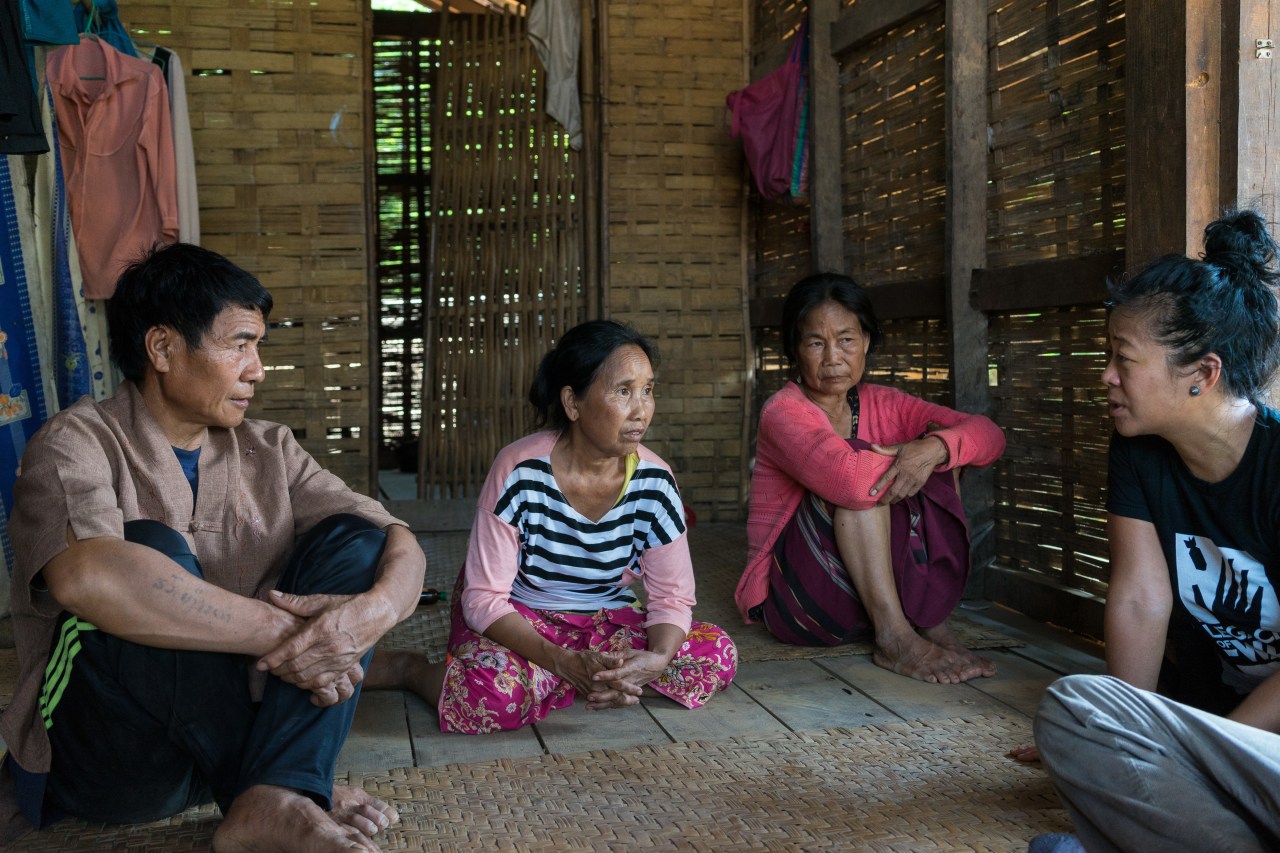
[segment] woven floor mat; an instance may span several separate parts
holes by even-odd
[[[965,719],[893,724],[752,739],[688,743],[353,775],[350,781],[394,804],[402,818],[380,841],[386,851],[505,849],[525,851],[677,849],[718,850],[1025,851],[1029,839],[1038,833],[1069,831],[1069,823],[1043,771],[1004,757],[1009,745],[1029,740],[1030,724],[1024,717],[982,716]],[[217,816],[207,807],[155,825],[106,829],[68,821],[18,842],[14,850],[67,851],[107,850],[164,851],[207,849]]]
[[[718,523],[697,525],[690,529],[689,538],[697,585],[697,604],[694,610],[694,618],[718,625],[726,629],[736,642],[741,661],[811,658],[855,654],[870,654],[873,650],[871,643],[859,642],[831,647],[794,646],[777,641],[760,623],[744,624],[732,596],[746,564],[747,551],[745,525]],[[1022,644],[993,629],[972,621],[955,612],[946,623],[962,644],[971,649],[988,649],[1018,647]]]

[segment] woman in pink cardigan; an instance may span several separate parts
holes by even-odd
[[[996,673],[994,664],[964,648],[944,624],[963,592],[969,568],[967,527],[951,471],[962,466],[992,464],[1005,449],[1002,431],[986,417],[961,413],[887,387],[862,382],[867,357],[880,333],[867,291],[846,276],[820,273],[800,281],[789,293],[783,308],[783,339],[792,379],[766,402],[761,415],[748,518],[748,563],[734,596],[746,622],[761,620],[780,641],[803,645],[835,645],[863,639],[873,640],[877,665],[927,682],[952,683]]]

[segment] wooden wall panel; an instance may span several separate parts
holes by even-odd
[[[603,147],[608,179],[607,219],[609,254],[607,305],[612,318],[629,322],[657,340],[661,353],[657,411],[646,443],[672,464],[686,500],[702,518],[739,519],[745,505],[743,426],[747,413],[747,368],[750,358],[743,287],[743,175],[739,145],[726,132],[724,96],[745,83],[743,5],[715,0],[610,0],[601,7],[607,35],[607,119]]]

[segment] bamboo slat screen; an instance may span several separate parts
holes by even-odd
[[[993,0],[990,6],[989,113],[991,140],[988,246],[988,266],[995,269],[1053,257],[1069,257],[1123,247],[1125,190],[1124,41],[1124,0]]]
[[[1008,0],[990,4],[989,104],[992,139],[988,225],[988,267],[995,268],[1124,248],[1125,182],[1124,107],[1124,3],[1120,0]],[[1093,594],[1105,592],[1107,550],[1103,526],[1109,426],[1101,380],[1106,326],[1101,305],[990,316],[989,342],[997,380],[992,387],[993,417],[1005,430],[1008,448],[996,468],[996,550],[998,562],[1056,585]]]
[[[255,395],[251,416],[286,423],[318,461],[360,491],[369,491],[371,371],[368,324],[367,209],[365,198],[365,85],[368,36],[362,5],[344,0],[315,0],[306,4],[255,0],[128,0],[119,14],[133,38],[166,46],[178,54],[184,67],[197,168],[203,245],[221,253],[258,276],[274,297],[275,307],[264,357],[269,372]]]
[[[1049,580],[1055,584],[1097,594],[1104,592],[1108,564],[1104,525],[1106,473],[1110,427],[1101,376],[1105,361],[1105,312],[1100,306],[992,316],[988,335],[997,379],[991,390],[993,419],[1004,429],[1008,447],[996,471],[996,510],[997,560],[1002,564]]]
[[[528,38],[524,17],[515,14],[445,15],[441,32],[441,61],[436,86],[432,144],[434,253],[426,313],[427,358],[419,475],[419,497],[441,499],[475,497],[498,449],[529,431],[531,414],[527,399],[528,386],[540,358],[566,329],[584,319],[581,278],[582,238],[579,155],[568,148],[566,135],[543,111],[543,74]]]
[[[849,49],[840,59],[841,103],[845,117],[842,174],[846,270],[857,280],[871,284],[922,278],[943,273],[945,198],[944,6],[936,3],[909,22]]]
[[[658,371],[657,410],[645,443],[672,465],[686,502],[705,520],[741,518],[744,505],[743,438],[746,403],[745,372],[751,359],[744,307],[742,177],[739,143],[728,136],[725,119],[725,94],[743,85],[743,4],[678,0],[610,0],[602,6],[607,36],[607,114],[603,158],[609,186],[607,203],[609,258],[607,304],[610,315],[656,338],[663,359]]]
[[[944,320],[939,318],[903,319],[881,321],[882,339],[878,347],[869,355],[866,372],[866,381],[890,385],[902,391],[942,405],[950,405],[952,398],[950,383],[950,343],[948,330]],[[874,288],[872,297],[874,306]]]
[[[422,392],[425,357],[423,314],[430,242],[431,122],[434,76],[439,63],[439,16],[408,13],[377,12],[374,16],[373,56],[377,226],[377,285],[381,310],[379,319],[381,448],[406,451],[417,437],[422,417]],[[411,455],[415,471],[417,456]]]

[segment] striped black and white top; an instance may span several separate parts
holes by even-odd
[[[509,599],[536,610],[591,612],[628,605],[637,599],[626,579],[646,578],[650,609],[664,606],[652,600],[654,589],[678,591],[669,609],[691,610],[693,585],[682,502],[672,472],[661,459],[641,447],[633,472],[617,502],[598,522],[585,518],[570,505],[556,483],[549,460],[556,436],[541,432],[512,444],[499,455],[482,494],[468,557],[468,585],[498,593],[509,576]],[[656,562],[663,576],[655,586],[646,575]],[[506,573],[501,565],[514,557],[514,577]],[[492,618],[479,618],[486,625]],[[661,553],[659,560],[647,559]]]

